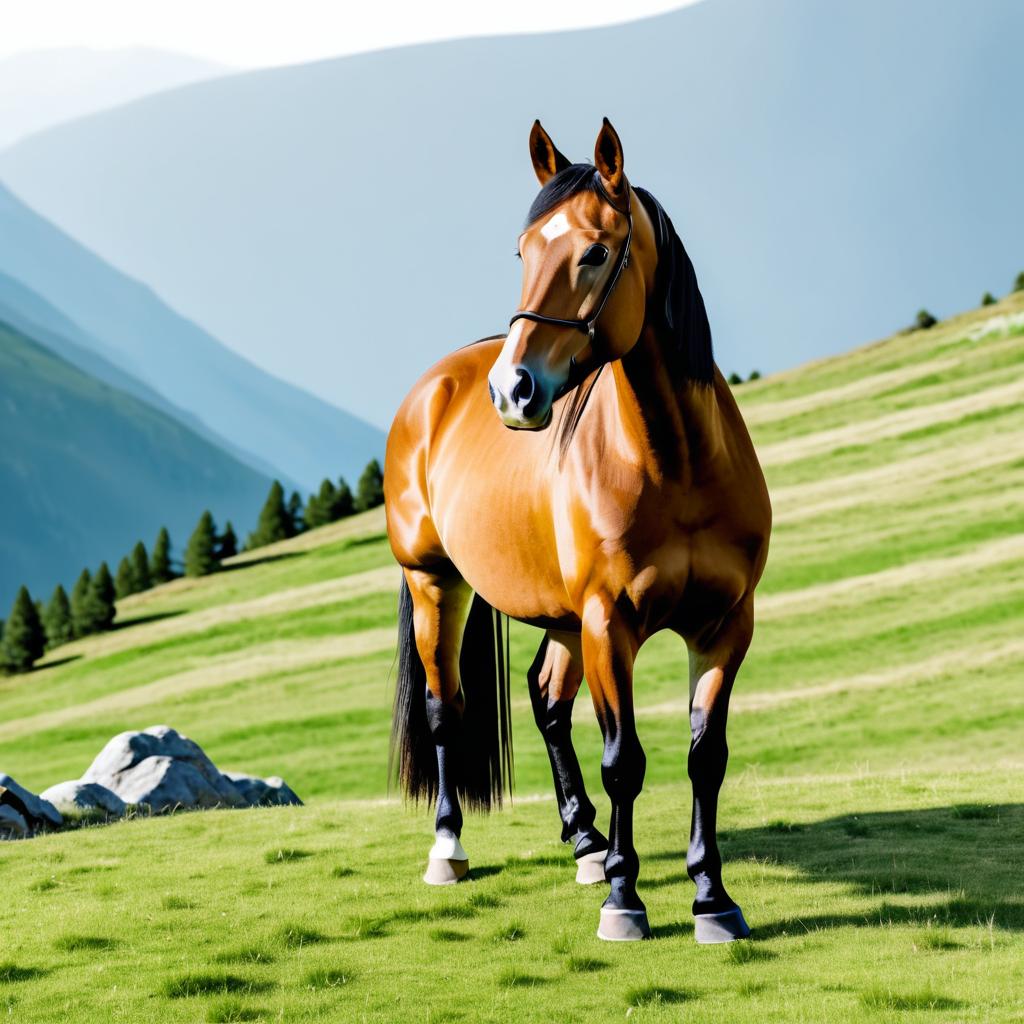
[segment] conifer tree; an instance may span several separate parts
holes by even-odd
[[[232,557],[238,553],[238,544],[236,535],[230,520],[225,523],[225,528],[218,540],[216,556],[219,561]]]
[[[332,521],[334,504],[337,496],[333,483],[325,478],[322,482],[317,495],[310,495],[305,507],[304,518],[306,526],[311,529],[324,525]]]
[[[331,521],[335,521],[353,514],[354,510],[354,504],[352,492],[347,483],[343,477],[339,477],[338,486],[335,493],[335,498],[332,509],[331,516]]]
[[[83,569],[73,589],[70,602],[73,637],[78,638],[88,635],[92,631],[90,627],[88,601],[91,582],[91,575],[88,569]]]
[[[356,511],[364,511],[381,504],[384,500],[383,491],[383,474],[378,460],[373,459],[366,466],[358,482],[354,504]]]
[[[115,591],[117,599],[121,599],[130,595],[136,592],[135,579],[131,563],[127,557],[123,557],[120,561],[115,579]]]
[[[266,500],[260,513],[256,529],[249,537],[247,547],[252,549],[285,539],[290,535],[289,524],[289,513],[285,506],[284,492],[280,483],[275,480],[272,484]]]
[[[169,534],[166,527],[162,527],[159,532],[153,548],[150,563],[150,575],[152,584],[158,584],[166,582],[174,578],[170,557],[171,545]]]
[[[0,649],[0,661],[7,672],[21,672],[28,671],[36,660],[41,657],[45,650],[46,639],[44,630],[35,604],[32,600],[26,587],[22,586],[19,590],[8,618],[4,627],[2,645]]]
[[[997,300],[988,290],[982,296],[980,304],[984,306],[995,304]]]
[[[116,613],[115,604],[116,593],[115,585],[106,562],[103,561],[92,578],[86,600],[87,618],[90,627],[89,632],[96,632],[111,629]]]
[[[70,641],[73,636],[71,614],[71,609],[68,597],[62,585],[58,584],[55,589],[46,607],[43,620],[48,646],[51,648],[59,646]]]
[[[149,560],[145,546],[140,539],[133,548],[130,557],[130,563],[134,582],[135,592],[140,592],[148,589],[152,586]]]
[[[1016,276],[1014,286],[1014,291],[1024,291],[1024,271],[1022,271]]]
[[[207,509],[202,514],[188,542],[184,560],[185,575],[191,577],[201,577],[216,570],[216,530],[212,515]]]
[[[302,532],[304,527],[303,512],[303,506],[301,497],[297,491],[293,491],[289,499],[287,508],[288,514],[287,524],[289,531],[289,536],[294,536]]]

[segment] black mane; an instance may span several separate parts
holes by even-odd
[[[654,292],[648,300],[647,318],[663,336],[674,339],[681,375],[688,380],[708,384],[714,379],[714,364],[710,326],[693,265],[670,219],[661,204],[647,190],[634,186],[634,191],[640,199],[654,227],[658,259]],[[532,203],[526,221],[527,227],[571,197],[584,192],[602,193],[593,165],[583,163],[570,165],[556,174],[545,184]]]

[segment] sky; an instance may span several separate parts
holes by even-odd
[[[546,31],[614,23],[680,7],[696,0],[633,0],[626,10],[619,0],[523,0],[499,5],[470,0],[374,0],[370,3],[343,3],[336,0],[129,0],[0,0],[0,59],[27,52],[73,46],[100,49],[148,47],[188,54],[237,68],[250,68],[298,63],[388,47],[467,36]]]

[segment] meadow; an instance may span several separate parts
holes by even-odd
[[[221,768],[282,775],[308,806],[139,818],[0,846],[0,1012],[17,1021],[614,1021],[1024,1021],[1024,310],[1024,292],[996,305],[737,388],[772,491],[775,523],[767,572],[758,594],[756,635],[733,700],[719,828],[727,883],[753,928],[752,940],[714,948],[694,945],[684,860],[689,818],[685,650],[677,639],[658,636],[641,651],[635,691],[649,771],[636,813],[641,882],[656,941],[618,946],[594,937],[603,889],[576,887],[570,849],[562,847],[546,757],[530,713],[523,677],[541,633],[512,627],[517,790],[511,805],[489,818],[469,816],[464,832],[473,880],[445,891],[421,885],[432,818],[388,793],[386,770],[397,579],[379,509],[239,557],[217,576],[177,581],[119,603],[116,629],[53,651],[33,674],[0,680],[0,768],[36,791],[81,773],[113,733],[167,722],[198,741]],[[590,791],[604,818],[599,733],[584,693],[577,705],[574,733]]]

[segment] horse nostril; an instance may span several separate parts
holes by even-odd
[[[522,410],[529,404],[536,390],[533,375],[524,367],[516,368],[516,380],[511,389],[510,395],[511,401]]]

